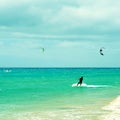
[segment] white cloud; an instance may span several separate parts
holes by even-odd
[[[101,0],[96,1],[94,0],[85,0],[87,1],[81,0],[74,0],[69,1],[65,0],[58,1],[60,0],[50,0],[52,1],[44,0],[46,1],[38,0],[23,0],[19,1],[11,0],[10,1],[6,0],[0,0],[0,9],[1,21],[0,19],[1,26],[3,26],[7,28],[9,26],[13,27],[14,31],[24,31],[22,30],[27,31],[33,33],[38,32],[36,33],[47,34],[71,34],[70,31],[78,34],[82,32],[84,34],[88,33],[92,31],[93,33],[94,34],[99,33],[103,34],[105,32],[109,33],[109,31],[118,31],[120,24],[120,17],[118,11],[120,10],[119,5],[120,7],[120,2],[117,0],[118,1],[108,0],[105,1]]]
[[[50,40],[50,38],[54,39],[55,37],[56,40],[60,38],[63,39],[79,39],[86,38],[86,39],[90,38],[94,39],[92,38],[104,38],[104,36],[94,35],[86,35],[88,36],[82,35],[54,35],[50,34],[52,35],[46,34],[35,34],[23,32],[11,32],[11,36],[18,38],[22,38],[20,37],[25,38],[49,38]]]
[[[120,16],[117,15],[119,14],[116,14],[120,9],[115,6],[104,6],[103,8],[100,6],[82,6],[78,7],[70,6],[63,6],[61,10],[52,18],[50,22],[53,24],[57,23],[61,25],[65,25],[66,26],[67,24],[67,27],[71,26],[75,26],[77,25],[85,27],[89,25],[89,26],[93,24],[93,25],[97,23],[101,23],[101,22],[105,24],[109,24],[110,27],[112,22],[114,25],[114,21],[118,20],[120,17]]]

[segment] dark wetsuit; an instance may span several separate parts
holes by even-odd
[[[80,86],[81,86],[83,79],[83,77],[79,78],[79,83],[78,81],[77,86],[80,84]]]

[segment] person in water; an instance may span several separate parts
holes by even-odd
[[[80,79],[79,77],[79,83],[78,81],[77,86],[80,84],[80,86],[81,86],[83,79],[83,75]]]

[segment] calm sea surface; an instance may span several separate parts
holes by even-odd
[[[0,71],[0,120],[78,120],[100,120],[102,116],[109,112],[102,109],[102,108],[110,103],[113,99],[117,98],[120,94],[120,68],[1,68]],[[81,87],[72,87],[73,84],[77,83],[79,78],[79,77],[83,76],[84,78],[83,82],[85,85]]]

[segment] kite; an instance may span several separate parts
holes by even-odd
[[[41,48],[44,53],[45,50],[42,46]]]
[[[102,47],[102,49],[101,47],[99,51],[102,56],[104,56],[103,51],[104,47]]]

